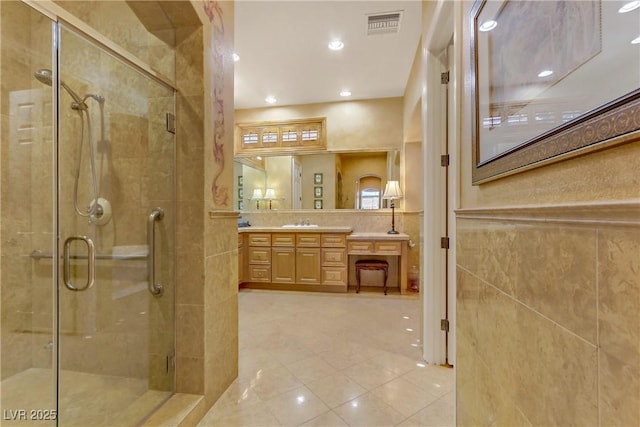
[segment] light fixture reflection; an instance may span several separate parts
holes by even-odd
[[[233,60],[234,62],[238,62],[240,60],[240,56],[236,53],[234,52],[232,55]]]
[[[637,37],[631,41],[631,44],[640,44],[640,36]]]
[[[276,189],[271,188],[267,188],[265,192],[264,199],[269,201],[269,208],[271,211],[272,207],[272,201],[276,199],[275,190]]]
[[[489,20],[484,22],[483,22],[478,29],[480,30],[478,31],[486,32],[490,31],[496,28],[497,24],[498,23],[494,20]]]
[[[342,41],[338,40],[332,40],[328,45],[329,49],[336,51],[344,48],[344,44]]]
[[[538,77],[542,78],[547,77],[553,74],[553,71],[551,70],[542,70],[538,75]]]
[[[344,90],[340,92],[340,96],[345,97],[351,96],[352,93],[351,92],[347,90]]]
[[[302,395],[296,397],[296,400],[298,404],[301,404],[305,402],[305,397]]]
[[[408,316],[403,316],[403,319],[410,319],[410,317]]]
[[[427,367],[426,366],[426,364],[421,363],[417,363],[416,366],[417,366],[421,368]]]
[[[273,96],[267,96],[265,99],[266,102],[270,104],[273,104],[277,102],[276,98]]]
[[[415,330],[411,328],[406,328],[406,331],[411,332],[413,332]]]
[[[634,10],[640,7],[640,1],[632,1],[623,5],[618,11],[618,13],[626,13]]]

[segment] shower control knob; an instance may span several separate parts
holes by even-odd
[[[111,206],[109,201],[103,198],[98,198],[96,203],[95,199],[89,204],[88,212],[92,212],[89,217],[90,224],[95,225],[103,225],[107,224],[110,220],[112,215],[112,211]]]

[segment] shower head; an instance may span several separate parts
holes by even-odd
[[[52,75],[52,71],[49,69],[40,69],[34,72],[34,77],[39,81],[47,85],[52,86],[53,79]],[[60,83],[63,88],[68,92],[78,106],[85,105],[82,99],[67,85],[61,79]]]
[[[40,69],[35,72],[34,75],[36,79],[45,84],[51,86],[52,84],[52,71],[47,69]]]

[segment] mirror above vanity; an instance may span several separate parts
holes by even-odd
[[[386,206],[386,200],[381,199],[388,180],[398,180],[400,176],[400,150],[389,151],[353,152],[324,152],[316,154],[287,155],[252,157],[236,157],[234,163],[234,206],[241,211],[267,210],[334,209],[378,209]]]

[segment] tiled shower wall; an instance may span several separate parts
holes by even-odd
[[[41,281],[40,276],[50,271],[50,261],[39,266],[28,256],[35,247],[51,253],[52,245],[53,146],[52,142],[51,89],[33,78],[34,67],[51,66],[51,27],[49,21],[18,2],[2,2],[0,6],[1,28],[0,46],[1,122],[0,128],[1,176],[1,228],[0,258],[1,332],[2,364],[0,368],[2,379],[34,366],[51,367],[51,350],[47,344],[52,340],[52,298],[51,279]],[[39,310],[40,306],[47,306],[45,311]]]
[[[619,204],[575,207],[479,210],[468,209],[458,212],[457,229],[457,423],[464,426],[491,425],[556,425],[623,426],[640,425],[640,263],[640,204]]]

